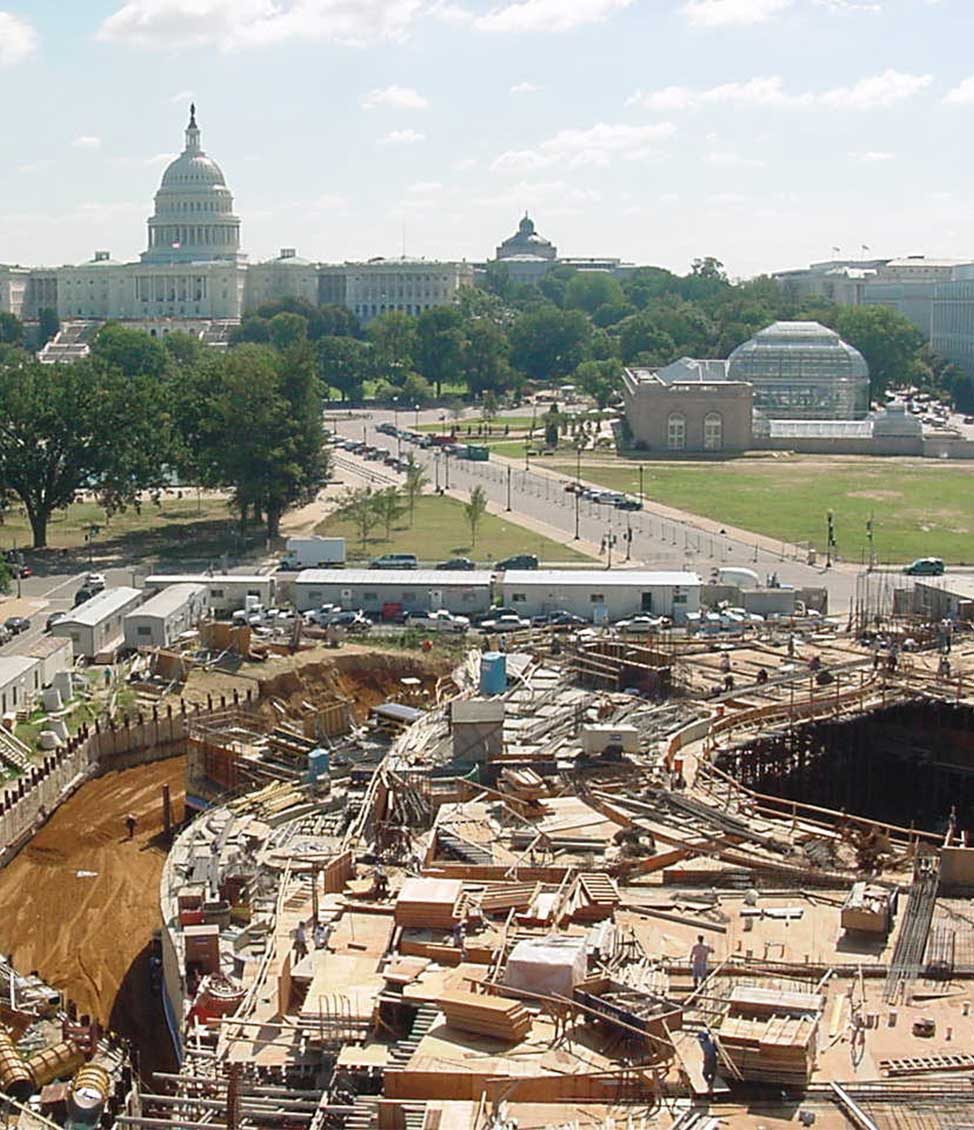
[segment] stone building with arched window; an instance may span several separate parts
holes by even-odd
[[[747,450],[752,445],[752,389],[749,383],[726,380],[726,362],[684,358],[660,370],[628,369],[624,371],[623,386],[627,419],[633,445],[640,450],[670,454],[735,452]]]

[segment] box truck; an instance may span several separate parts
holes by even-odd
[[[310,537],[288,537],[285,547],[285,555],[279,565],[280,569],[293,571],[319,567],[342,567],[345,563],[345,538]]]

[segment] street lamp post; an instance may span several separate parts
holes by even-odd
[[[832,509],[827,512],[827,546],[826,569],[831,568],[833,551],[836,543],[835,538],[834,515]]]
[[[507,502],[506,509],[509,513],[512,509],[511,504],[511,491],[512,469],[509,464],[507,467]]]
[[[529,442],[526,438],[525,443],[525,472],[529,471],[529,459],[530,449]]]
[[[633,533],[631,519],[631,512],[627,512],[627,520],[626,541],[627,545],[626,554],[626,560],[627,562],[631,560],[631,550],[633,537]]]
[[[414,404],[413,408],[415,416],[414,423],[417,429],[419,425],[419,415],[420,407],[418,404]]]
[[[443,455],[444,461],[444,486],[447,491],[450,489],[449,476],[449,453],[444,451]]]
[[[580,466],[582,446],[580,442],[576,446],[576,489],[580,482]]]
[[[393,397],[394,426],[398,431],[398,397]]]
[[[575,508],[575,529],[574,540],[580,540],[579,526],[580,518],[580,496],[577,490],[574,492]]]
[[[639,495],[641,504],[645,505],[644,486],[644,464],[639,464]]]
[[[440,461],[440,454],[438,451],[434,453],[433,459],[435,479],[435,491],[438,495],[440,487],[439,481]]]

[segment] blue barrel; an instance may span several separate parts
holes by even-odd
[[[480,692],[484,695],[493,695],[505,693],[507,687],[506,654],[498,652],[484,652],[481,657],[480,680]]]
[[[330,770],[330,759],[328,751],[320,747],[315,749],[308,754],[308,780],[310,784],[315,784],[320,777],[328,775]]]

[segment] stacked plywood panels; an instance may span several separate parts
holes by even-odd
[[[501,997],[481,995],[461,990],[452,990],[442,994],[437,1003],[448,1024],[458,1029],[511,1043],[520,1042],[531,1029],[531,1013],[518,1001]]]
[[[396,925],[404,927],[450,930],[460,921],[462,910],[460,906],[462,890],[461,880],[412,877],[405,881],[397,898],[394,911]]]
[[[824,998],[816,993],[786,991],[759,987],[739,986],[731,993],[730,1006],[717,1031],[720,1048],[741,1079],[793,1086],[807,1086],[815,1067],[817,1034]]]

